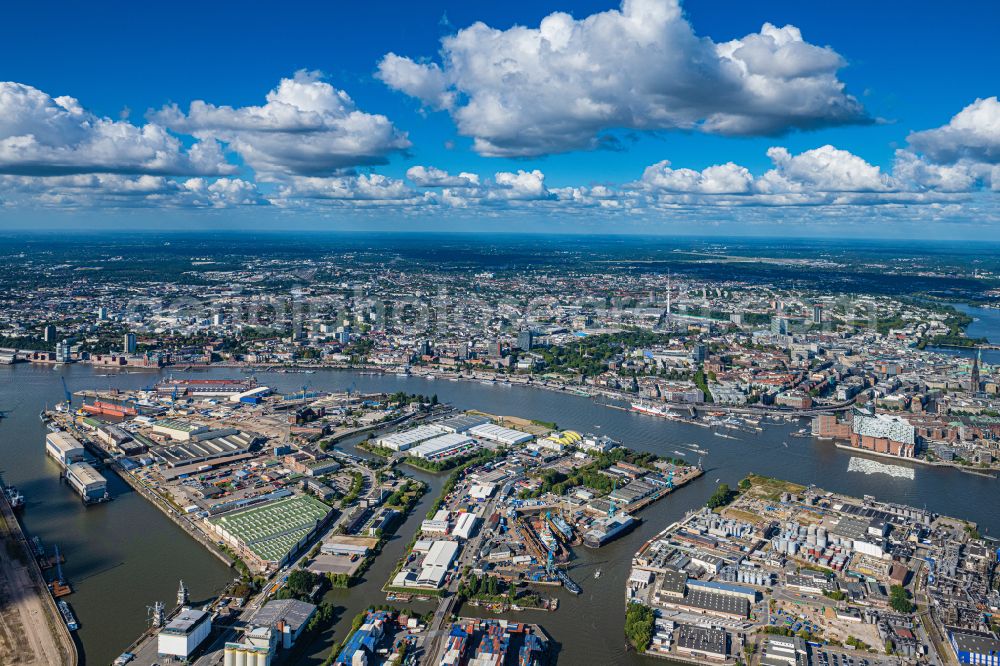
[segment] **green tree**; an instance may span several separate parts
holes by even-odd
[[[707,506],[712,509],[718,508],[727,505],[733,499],[734,493],[728,485],[729,484],[721,483],[718,487],[714,494],[707,500]]]
[[[893,610],[900,613],[909,613],[913,611],[913,604],[910,598],[910,594],[902,585],[893,585],[890,589],[890,605]]]
[[[647,649],[653,636],[654,616],[652,609],[644,605],[636,603],[629,603],[626,612],[625,629],[626,637],[636,650],[643,652]]]

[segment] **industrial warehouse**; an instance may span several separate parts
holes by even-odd
[[[258,506],[233,511],[206,519],[206,524],[226,543],[235,549],[242,557],[246,557],[259,569],[273,569],[282,566],[293,553],[323,524],[331,510],[327,505],[309,496],[296,496]]]
[[[905,611],[914,570],[928,564],[939,567],[956,539],[966,538],[967,524],[914,508],[879,502],[870,496],[860,500],[753,475],[742,484],[743,491],[717,513],[707,508],[691,513],[645,543],[635,555],[625,591],[629,602],[655,609],[654,634],[648,653],[681,661],[738,663],[745,653],[761,652],[763,666],[794,664],[834,664],[845,658],[836,646],[878,646],[899,655],[920,656],[915,624]],[[930,593],[944,609],[956,603],[953,585],[940,586],[930,577]],[[970,543],[965,565],[980,572],[986,564],[985,549]],[[871,665],[896,662],[865,654]],[[949,630],[955,645],[965,631]],[[949,564],[949,576],[959,575]]]

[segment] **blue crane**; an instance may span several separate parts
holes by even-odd
[[[613,518],[616,513],[617,509],[616,503],[614,499],[609,494],[609,502],[608,517]],[[616,491],[617,487],[617,479],[615,479],[613,483],[613,487],[612,494]]]
[[[62,585],[66,584],[65,583],[61,566],[61,560],[58,546],[57,543],[54,547],[55,560],[56,564],[57,582]]]
[[[67,385],[64,377],[61,377],[62,384],[64,392],[65,400],[67,407],[72,406],[72,394]]]

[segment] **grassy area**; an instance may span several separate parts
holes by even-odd
[[[750,474],[747,478],[750,482],[751,486],[750,491],[756,495],[765,497],[772,501],[779,501],[782,493],[802,493],[806,488],[805,486],[774,478],[756,474]]]
[[[725,517],[751,523],[759,523],[764,520],[762,516],[743,510],[730,508],[726,508],[721,512]]]
[[[391,458],[396,452],[389,448],[376,445],[373,440],[367,440],[357,445],[357,448],[361,449],[376,456],[387,459]]]

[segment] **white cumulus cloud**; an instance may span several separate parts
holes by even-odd
[[[47,176],[95,173],[165,175],[221,175],[233,173],[237,167],[226,163],[219,146],[212,140],[202,141],[187,149],[161,126],[152,123],[142,126],[98,116],[88,111],[74,98],[66,96],[53,97],[37,88],[16,82],[0,82],[0,173],[30,176]]]
[[[665,160],[646,168],[641,180],[645,187],[668,192],[675,192],[713,194],[744,194],[750,191],[753,181],[753,177],[748,169],[730,162],[722,165],[711,166],[701,171],[686,168],[674,169],[669,161]]]
[[[680,129],[732,135],[776,135],[796,128],[805,129],[870,120],[858,100],[846,93],[836,73],[846,62],[835,50],[807,43],[796,27],[765,24],[760,31],[722,44],[697,35],[682,13],[678,0],[624,0],[620,10],[602,12],[578,20],[565,13],[552,13],[535,28],[516,26],[506,30],[494,29],[480,22],[443,39],[441,63],[421,62],[391,52],[380,61],[376,75],[389,86],[415,97],[430,108],[448,110],[462,135],[473,137],[475,151],[488,156],[531,156],[615,144],[605,131],[618,129],[659,130]]]
[[[243,107],[219,106],[200,100],[193,101],[186,114],[175,104],[147,114],[151,120],[176,131],[225,142],[234,150],[264,179],[288,175],[313,176],[332,175],[345,168],[386,163],[389,155],[409,148],[411,144],[405,133],[399,131],[386,116],[360,111],[348,94],[323,81],[317,72],[298,71],[293,78],[282,79],[276,88],[267,93],[265,105]]]
[[[1000,101],[994,96],[983,99],[977,99],[953,117],[948,124],[938,128],[911,133],[908,138],[910,145],[916,150],[936,162],[950,163],[965,159],[977,162],[1000,163]]]
[[[418,187],[451,187],[458,188],[479,186],[479,175],[472,173],[462,172],[454,176],[443,170],[433,167],[415,166],[406,170],[406,177]]]

